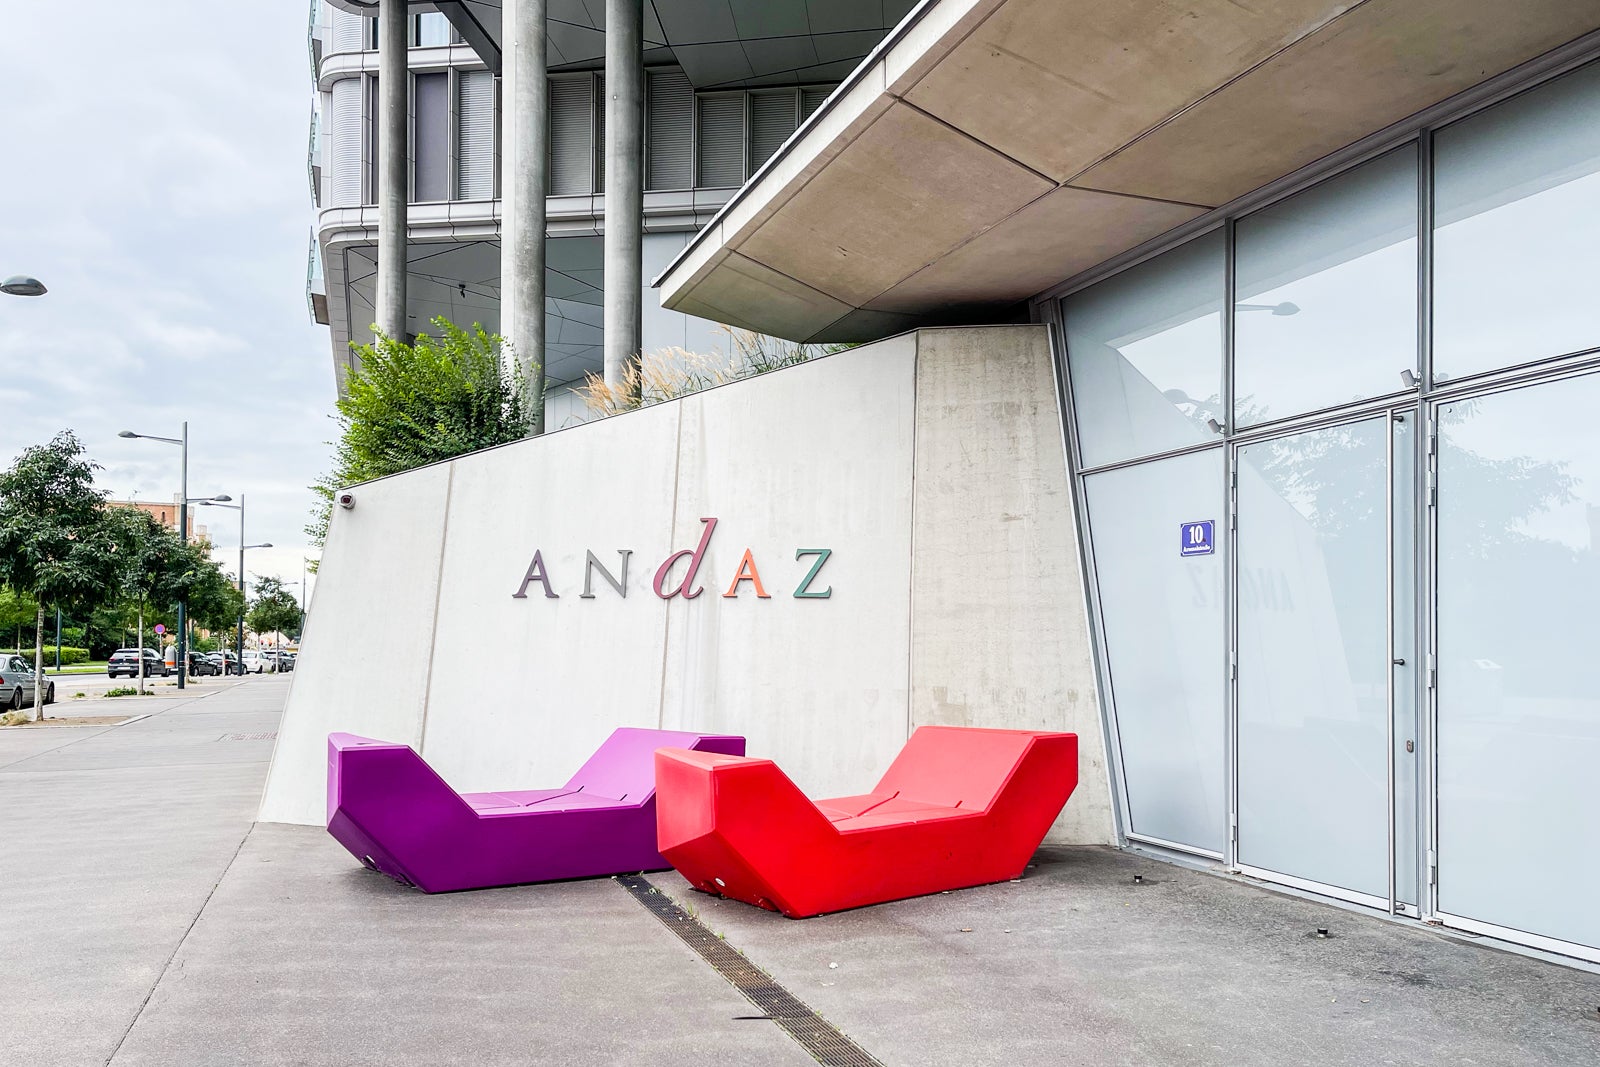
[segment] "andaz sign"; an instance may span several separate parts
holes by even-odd
[[[680,550],[669,555],[655,571],[652,588],[655,595],[664,600],[680,597],[685,600],[696,599],[706,590],[696,582],[718,521],[717,517],[700,518],[704,526],[697,548]],[[614,574],[591,550],[586,550],[582,599],[595,599],[594,580],[596,574],[622,598],[627,597],[631,549],[619,549],[619,573]],[[832,592],[831,585],[818,588],[817,581],[833,550],[829,548],[798,548],[795,553],[796,562],[811,559],[809,568],[791,595],[798,599],[830,599]],[[772,599],[764,585],[751,548],[746,548],[723,598],[738,598],[746,582],[758,599]],[[527,599],[529,587],[538,584],[547,600],[560,598],[552,585],[552,577],[542,557],[542,550],[537,550],[512,598]],[[687,560],[680,579],[673,579],[674,570],[682,560]]]

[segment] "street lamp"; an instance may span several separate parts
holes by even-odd
[[[0,286],[0,291],[9,295],[33,297],[44,295],[48,290],[38,279],[29,276],[17,275],[7,278]]]
[[[119,432],[118,437],[126,439],[146,439],[179,446],[182,451],[180,505],[178,523],[181,543],[187,546],[187,509],[191,499],[187,494],[188,428],[186,420],[182,425],[181,438],[171,438],[155,435],[141,434],[126,430]],[[177,687],[184,690],[186,682],[187,658],[186,598],[180,600],[178,606],[178,631],[176,655],[178,671]],[[226,495],[206,498],[193,498],[198,502],[230,500]]]
[[[236,641],[236,654],[239,658],[240,670],[243,671],[244,610],[243,599],[246,590],[245,569],[245,553],[247,549],[273,547],[271,543],[245,544],[245,495],[241,493],[238,504],[227,503],[231,498],[224,496],[216,497],[200,502],[202,506],[213,506],[226,507],[240,512],[240,543],[239,552],[238,587],[241,597],[241,611],[238,621]]]

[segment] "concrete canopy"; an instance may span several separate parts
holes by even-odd
[[[911,326],[963,317],[980,320],[1491,77],[1600,27],[1600,6],[1585,0],[1285,0],[1255,6],[1212,0],[1176,5],[1154,0],[933,0],[888,38],[657,280],[666,307],[798,340],[867,340]]]

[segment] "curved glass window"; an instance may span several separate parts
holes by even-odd
[[[1065,328],[1082,466],[1087,468],[1174,449],[1216,438],[1206,420],[1222,420],[1223,306],[1225,278],[1223,233],[1217,230],[1141,264],[1066,299]]]

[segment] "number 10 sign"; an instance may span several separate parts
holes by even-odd
[[[1214,520],[1181,523],[1181,538],[1180,555],[1185,557],[1212,554],[1214,550]]]

